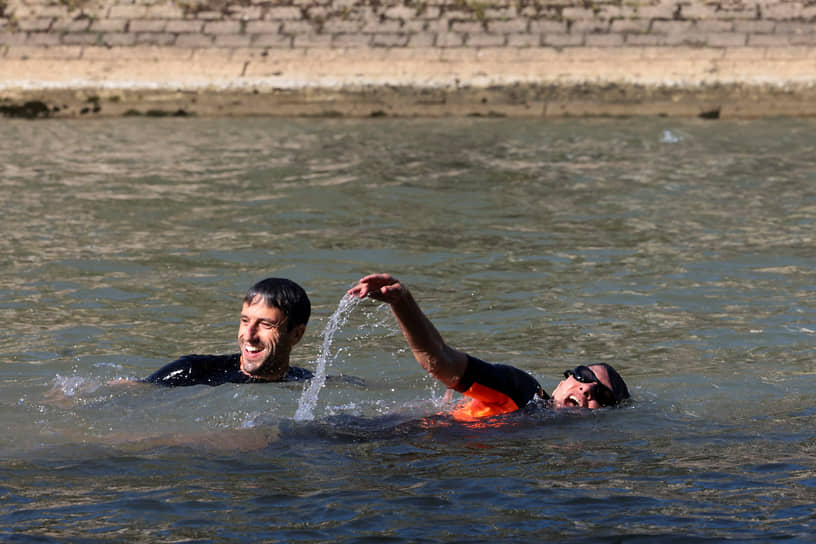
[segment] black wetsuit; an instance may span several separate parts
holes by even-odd
[[[549,396],[531,375],[517,368],[507,365],[489,363],[468,355],[466,371],[454,389],[473,400],[452,412],[455,417],[464,419],[484,417],[512,412],[527,406],[533,399],[548,400]]]
[[[269,381],[252,377],[241,371],[240,366],[240,353],[229,355],[190,355],[184,356],[166,365],[146,378],[144,381],[167,386],[181,386],[204,385],[216,386],[226,383],[265,383]],[[295,381],[311,379],[314,375],[308,370],[297,367],[290,367],[286,376],[280,381]]]

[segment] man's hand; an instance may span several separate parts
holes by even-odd
[[[359,280],[357,284],[346,292],[348,295],[363,298],[368,297],[391,304],[399,301],[405,294],[408,290],[397,279],[387,274],[374,274],[366,276]]]

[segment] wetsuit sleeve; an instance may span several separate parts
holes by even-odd
[[[507,365],[488,363],[468,355],[467,367],[463,376],[454,389],[474,400],[471,403],[455,411],[454,415],[458,417],[482,417],[512,412],[524,407],[538,393],[547,398],[536,379],[529,374],[517,368]]]
[[[207,363],[207,358],[194,355],[187,355],[176,360],[166,365],[144,379],[144,381],[161,385],[173,387],[178,386],[187,386],[208,383],[208,379],[210,372]]]

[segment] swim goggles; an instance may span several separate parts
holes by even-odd
[[[591,369],[587,366],[583,365],[579,365],[572,370],[567,370],[563,373],[565,377],[572,377],[578,382],[586,384],[595,384],[596,386],[594,397],[597,402],[602,406],[614,406],[618,403],[612,390],[600,381]]]

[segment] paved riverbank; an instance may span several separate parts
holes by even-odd
[[[246,116],[251,115],[418,116],[471,115],[523,116],[652,115],[721,117],[806,116],[816,115],[816,44],[815,9],[798,2],[598,2],[472,2],[441,0],[429,2],[354,0],[245,0],[180,3],[176,2],[89,0],[68,3],[51,0],[0,0],[0,114],[29,117],[88,117],[134,115]]]

